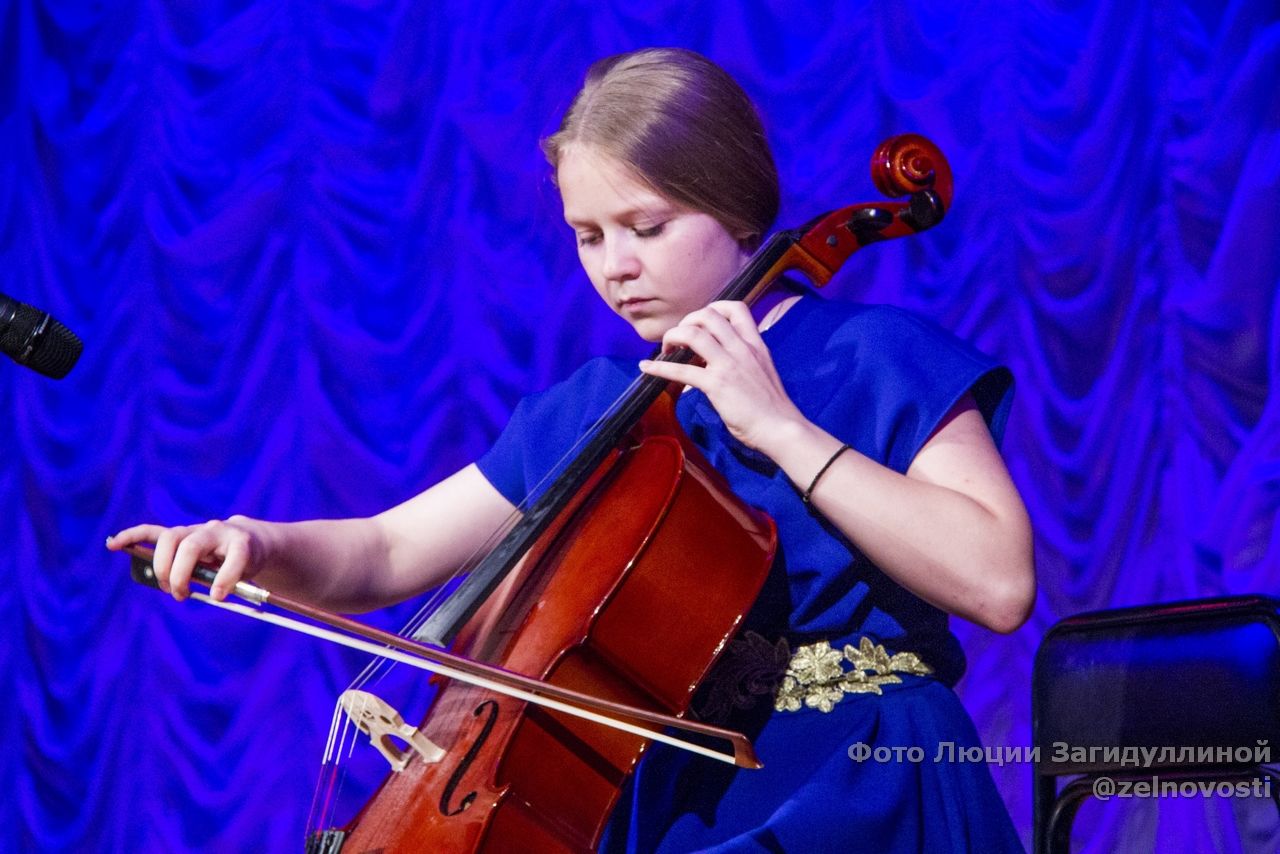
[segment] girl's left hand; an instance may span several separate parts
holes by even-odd
[[[782,386],[768,349],[747,306],[739,301],[718,301],[690,314],[662,337],[663,353],[686,346],[702,360],[702,365],[643,360],[639,365],[643,373],[696,388],[705,393],[733,436],[745,444],[768,455],[773,444],[791,427],[806,421]]]

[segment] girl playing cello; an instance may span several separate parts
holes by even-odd
[[[774,164],[753,104],[720,67],[687,50],[643,50],[596,62],[556,133],[543,143],[584,268],[597,293],[646,340],[693,351],[697,364],[644,360],[638,370],[689,387],[676,406],[680,423],[741,499],[769,514],[777,524],[779,552],[765,590],[694,704],[698,716],[752,733],[764,769],[744,772],[653,744],[625,789],[600,847],[612,851],[1020,851],[1014,831],[985,765],[936,761],[938,744],[977,745],[977,734],[951,688],[963,671],[963,656],[946,623],[950,613],[1005,633],[1023,624],[1035,596],[1029,520],[995,445],[1010,406],[1008,370],[925,321],[897,309],[829,301],[785,280],[754,305],[710,301],[747,260],[772,225],[780,201]],[[109,539],[110,549],[155,542],[154,569],[162,588],[183,600],[196,562],[221,564],[211,594],[220,600],[242,579],[337,610],[366,610],[398,602],[440,584],[499,527],[584,430],[638,374],[634,364],[596,358],[563,382],[522,402],[494,446],[479,460],[415,497],[372,518],[271,523],[239,516],[194,526],[137,525]],[[854,762],[854,746],[922,748],[926,761]]]

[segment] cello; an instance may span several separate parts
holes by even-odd
[[[627,778],[656,734],[607,726],[576,713],[587,706],[633,721],[679,726],[698,687],[750,609],[772,565],[776,542],[771,520],[737,499],[676,422],[674,388],[648,375],[637,379],[577,447],[558,475],[524,506],[512,529],[471,567],[457,589],[402,639],[360,632],[412,655],[433,656],[429,649],[453,645],[453,656],[433,655],[455,666],[467,659],[485,664],[471,674],[516,685],[526,693],[513,699],[484,685],[451,680],[441,687],[422,725],[406,728],[393,710],[366,693],[344,695],[343,706],[386,754],[394,770],[355,818],[341,829],[320,829],[308,838],[307,851],[593,851]],[[936,225],[951,202],[951,174],[939,150],[921,136],[907,135],[888,139],[872,156],[872,179],[883,194],[908,201],[855,204],[769,238],[716,298],[751,303],[787,272],[797,271],[824,285],[853,252],[871,243],[915,233]],[[359,625],[281,598],[250,594],[351,632]],[[759,767],[744,740],[711,728],[684,725],[697,734],[731,739],[735,764]],[[146,581],[146,553],[135,551],[135,577]],[[561,706],[551,709],[531,701],[536,694],[556,697]],[[693,353],[679,349],[660,358],[688,362]],[[392,736],[409,745],[403,752],[389,745]],[[196,578],[211,579],[207,567]]]

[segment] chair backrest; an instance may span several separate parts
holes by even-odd
[[[1040,750],[1038,773],[1065,774],[1111,771],[1129,763],[1120,758],[1142,759],[1133,765],[1135,773],[1145,768],[1245,767],[1269,761],[1272,747],[1280,754],[1280,600],[1261,596],[1238,596],[1093,612],[1064,619],[1048,632],[1037,653],[1033,671],[1033,742]]]

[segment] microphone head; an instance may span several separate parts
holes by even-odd
[[[15,308],[11,321],[0,330],[0,349],[16,361],[47,377],[58,379],[65,377],[81,355],[83,348],[81,340],[63,324],[47,314],[27,305],[15,301],[9,304]]]

